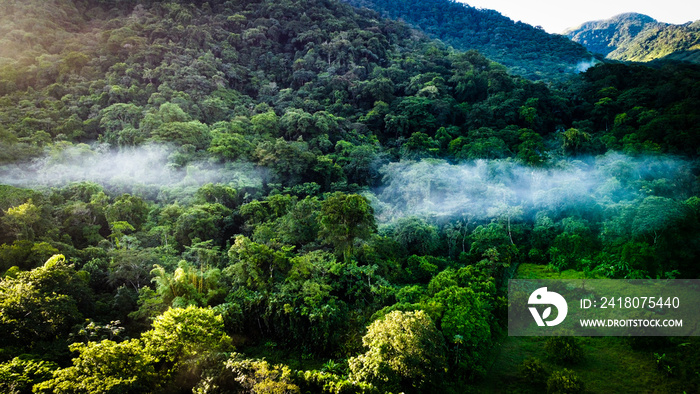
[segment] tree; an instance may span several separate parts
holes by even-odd
[[[224,270],[224,273],[232,276],[235,283],[254,290],[270,290],[276,277],[287,271],[289,263],[287,257],[281,251],[276,251],[265,245],[256,243],[244,236],[239,235],[235,239],[234,243],[229,250],[228,253],[231,265]]]
[[[142,116],[142,108],[132,103],[127,104],[123,103],[116,103],[102,110],[101,113],[100,126],[105,132],[105,140],[111,143],[116,142],[117,135],[121,130],[131,128],[136,128]]]
[[[73,365],[56,371],[51,379],[34,386],[34,392],[63,394],[84,393],[94,394],[111,393],[142,392],[154,390],[157,376],[155,372],[153,356],[144,351],[142,342],[136,338],[128,341],[118,343],[110,340],[104,340],[100,342],[75,343],[70,346],[70,350],[79,353],[78,357],[73,359]]]
[[[233,350],[231,338],[224,332],[223,317],[210,308],[201,308],[193,306],[185,308],[170,308],[154,320],[152,329],[142,334],[141,338],[144,345],[144,352],[153,358],[160,379],[164,384],[163,392],[172,392],[179,391],[183,388],[194,387],[204,369],[223,361],[225,353]]]
[[[345,257],[346,261],[349,260],[350,252],[352,246],[356,239],[366,239],[377,229],[374,220],[373,209],[366,198],[356,194],[347,194],[340,192],[335,192],[321,203],[321,214],[319,218],[321,228],[319,234],[321,238],[331,243],[336,249],[337,253],[342,253]]]
[[[40,210],[30,198],[26,203],[8,209],[1,218],[3,224],[11,229],[17,239],[32,240],[35,234],[35,230],[34,228],[41,218]]]
[[[41,342],[50,342],[65,336],[74,325],[82,320],[83,312],[88,312],[92,304],[92,293],[88,286],[86,272],[78,273],[66,261],[64,255],[55,255],[42,266],[27,272],[21,272],[14,278],[8,277],[0,280],[0,339],[2,346],[21,346],[29,348]]]
[[[195,120],[187,122],[176,122],[164,123],[152,132],[152,141],[163,143],[174,143],[180,145],[191,145],[198,149],[204,149],[208,147],[211,140],[211,136],[209,128],[207,125]]]
[[[142,337],[146,351],[151,354],[159,361],[168,363],[179,362],[184,362],[193,357],[198,357],[207,352],[224,352],[232,349],[231,340],[225,332],[222,317],[218,315],[210,308],[201,308],[193,306],[185,308],[171,308],[154,320],[152,329],[144,333]]]
[[[184,211],[178,218],[175,224],[175,237],[182,247],[188,246],[197,241],[214,239],[216,243],[220,242],[223,236],[223,227],[225,220],[231,213],[230,209],[221,204],[215,203],[207,203],[193,206]]]
[[[483,300],[470,288],[451,286],[438,292],[429,302],[432,308],[440,313],[439,321],[446,343],[451,344],[450,349],[454,357],[453,361],[459,374],[462,375],[462,371],[466,371],[472,378],[484,373],[482,356],[483,348],[488,342],[491,336],[489,321],[491,319],[490,306]]]
[[[26,355],[21,356],[0,364],[0,390],[6,393],[30,393],[33,385],[52,378],[52,373],[57,367],[54,363],[46,361],[33,359]]]
[[[422,392],[433,390],[440,385],[440,378],[444,371],[446,363],[444,357],[445,348],[443,338],[428,315],[422,311],[406,312],[394,311],[369,325],[367,334],[362,339],[363,345],[370,349],[365,353],[348,360],[352,378],[371,383],[391,391]]]
[[[584,384],[574,371],[565,368],[560,371],[553,371],[547,381],[547,393],[552,394],[576,394],[584,392],[585,388]]]
[[[397,220],[391,227],[391,232],[394,238],[404,249],[409,254],[429,255],[439,247],[439,239],[436,227],[427,223],[424,219],[416,217],[405,217]]]
[[[585,152],[586,149],[591,138],[590,134],[584,131],[580,130],[576,128],[570,128],[561,134],[562,142],[562,146],[566,152],[573,155],[577,155]]]

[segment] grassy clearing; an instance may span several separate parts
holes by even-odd
[[[585,384],[587,393],[683,393],[683,382],[679,379],[668,378],[656,368],[654,357],[650,352],[633,350],[626,338],[616,337],[577,337],[584,351],[585,359],[576,365],[558,365],[549,360],[545,349],[546,337],[510,337],[505,335],[495,347],[487,376],[478,388],[480,392],[497,393],[541,393],[547,391],[545,386],[537,387],[519,377],[518,367],[526,358],[538,358],[543,362],[548,372],[565,368],[575,371]],[[519,268],[515,278],[522,279],[584,279],[584,273],[573,270],[554,272],[541,265],[523,264]]]

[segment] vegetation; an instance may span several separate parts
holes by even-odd
[[[582,44],[592,52],[605,55],[609,59],[643,62],[648,62],[658,59],[665,59],[678,60],[699,63],[698,50],[700,46],[700,22],[677,25],[661,23],[648,16],[634,13],[629,13],[616,16],[607,20],[588,22],[576,28],[568,29],[564,34],[573,40]]]
[[[531,80],[562,81],[579,72],[579,63],[591,61],[592,56],[584,47],[557,34],[549,34],[540,27],[534,27],[519,21],[515,22],[494,10],[473,8],[465,2],[450,0],[429,0],[425,1],[409,0],[396,1],[378,0],[343,0],[352,5],[376,10],[386,17],[403,20],[432,36],[459,50],[476,50],[493,60],[505,65],[511,73],[520,75]]]
[[[495,373],[493,359],[503,344],[507,319],[506,281],[517,274],[620,278],[696,278],[700,273],[699,92],[700,68],[670,63],[654,69],[639,65],[601,64],[555,88],[516,76],[476,51],[459,52],[402,24],[333,0],[266,1],[29,1],[9,3],[0,19],[0,269],[0,385],[3,391],[53,393],[184,392],[301,392],[354,393],[475,391]],[[610,348],[634,358],[674,391],[696,392],[700,382],[697,340],[658,342],[616,342]],[[596,386],[585,369],[600,353],[589,351],[590,342],[532,342],[540,362],[526,363],[524,372],[555,393]],[[550,364],[542,353],[549,346],[562,358]],[[576,372],[560,371],[560,361]]]

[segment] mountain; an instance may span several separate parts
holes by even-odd
[[[587,22],[578,27],[570,29],[564,32],[566,36],[583,45],[592,52],[604,54],[608,59],[646,62],[664,58],[700,63],[700,22],[676,25],[659,22],[649,16],[635,13],[624,13],[605,20]]]
[[[494,10],[474,8],[466,4],[449,0],[342,0],[357,7],[365,7],[375,10],[385,17],[402,20],[460,50],[477,50],[489,58],[506,66],[511,73],[517,74],[532,80],[561,80],[580,71],[580,63],[591,60],[591,55],[582,45],[575,43],[560,35],[549,34],[542,29],[520,22],[515,22]]]

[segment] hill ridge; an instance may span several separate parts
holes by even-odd
[[[342,0],[356,7],[365,7],[379,12],[382,16],[394,19],[400,19],[409,24],[424,31],[432,37],[437,38],[459,50],[477,50],[490,59],[506,66],[510,72],[532,80],[562,80],[578,72],[577,65],[584,61],[589,61],[592,56],[583,45],[572,42],[564,36],[548,33],[542,29],[522,22],[516,22],[495,10],[475,8],[467,4],[448,0],[407,0],[399,1],[377,0]]]
[[[683,60],[698,63],[700,59],[698,52],[700,48],[700,25],[697,21],[678,25],[661,22],[648,15],[631,12],[616,15],[607,19],[586,22],[576,27],[565,30],[564,34],[574,41],[580,43],[592,52],[601,54],[612,60],[635,61],[646,62],[661,59]]]

